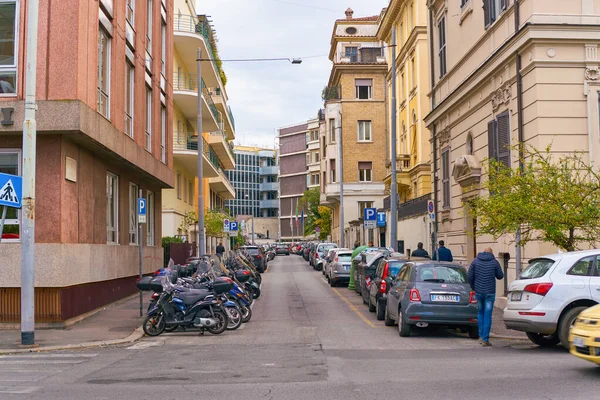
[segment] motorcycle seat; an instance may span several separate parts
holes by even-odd
[[[177,298],[178,296],[182,300],[185,305],[192,305],[198,301],[202,300],[208,296],[213,294],[213,292],[209,290],[197,289],[192,289],[194,290],[189,290],[178,294]]]

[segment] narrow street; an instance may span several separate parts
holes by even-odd
[[[418,332],[409,338],[400,338],[396,328],[387,327],[362,305],[359,297],[342,288],[331,289],[321,276],[298,256],[281,256],[272,261],[263,279],[262,296],[255,302],[253,319],[240,329],[217,336],[198,336],[198,332],[182,332],[144,339],[133,345],[64,353],[0,356],[0,399],[127,399],[172,398],[315,399],[587,399],[595,398],[600,388],[600,368],[576,359],[560,348],[544,350],[523,341],[493,340],[494,348],[482,348],[464,335],[444,330]]]

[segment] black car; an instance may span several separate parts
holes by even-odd
[[[252,258],[254,264],[258,272],[261,273],[265,272],[266,268],[267,261],[266,260],[266,256],[262,247],[258,246],[245,246],[241,248],[241,249],[249,254]]]

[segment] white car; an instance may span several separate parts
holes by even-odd
[[[569,330],[578,314],[586,308],[600,303],[600,250],[589,250],[556,254],[535,258],[530,261],[528,266],[522,273],[519,278],[510,284],[507,305],[504,311],[504,322],[507,328],[525,332],[531,341],[541,346],[551,346],[560,343],[565,347],[569,348],[568,338]]]

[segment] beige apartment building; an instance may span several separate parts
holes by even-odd
[[[190,242],[197,242],[197,226],[184,224],[186,214],[192,213],[196,216],[198,207],[198,146],[201,141],[203,145],[203,190],[205,210],[224,210],[226,201],[235,197],[235,191],[225,172],[236,167],[232,142],[235,137],[235,128],[233,116],[227,103],[228,99],[223,71],[215,60],[218,54],[212,26],[204,15],[198,15],[193,3],[185,0],[174,0],[174,48],[172,61],[173,69],[173,161],[174,189],[163,190],[162,219],[163,223],[162,236],[178,236]],[[206,252],[213,252],[220,237],[206,237]],[[202,53],[202,76],[198,78],[196,60],[198,47]],[[202,129],[200,133],[197,126],[197,112],[198,102],[202,104]],[[198,96],[199,84],[202,95]]]
[[[62,0],[58,2],[40,1],[37,64],[37,129],[35,237],[35,320],[39,323],[62,323],[136,292],[135,282],[138,276],[139,245],[143,246],[143,273],[149,273],[162,265],[161,226],[162,189],[173,186],[172,134],[171,123],[173,117],[172,68],[173,20],[173,4],[171,0],[126,1],[122,0]],[[29,1],[0,2],[0,29],[3,38],[0,50],[0,108],[4,113],[4,120],[0,126],[0,172],[20,175],[22,171],[22,135],[24,115],[25,77],[26,9]],[[0,279],[0,322],[20,322],[21,212],[13,208],[8,214],[0,246],[0,264],[4,267]],[[148,202],[148,217],[140,238],[137,220],[137,200],[140,190]]]
[[[431,158],[430,133],[424,122],[424,117],[431,111],[428,95],[430,85],[429,74],[429,55],[427,26],[428,10],[425,1],[403,0],[392,0],[387,8],[383,11],[377,35],[386,45],[385,51],[388,61],[387,85],[386,98],[388,128],[386,165],[387,169],[385,178],[386,190],[390,190],[391,178],[391,155],[392,113],[396,113],[396,178],[398,185],[397,250],[402,253],[416,248],[418,242],[424,243],[426,250],[431,248],[431,233],[434,225],[427,215],[427,203],[431,196]],[[394,50],[391,32],[396,29],[396,109],[392,110],[392,54]],[[384,209],[387,214],[387,227],[378,229],[386,236],[386,243],[390,243],[390,225],[394,220],[390,211],[390,198],[386,198]]]
[[[520,0],[484,0],[482,9],[480,0],[429,0],[428,4],[432,22],[432,53],[435,57],[432,63],[432,111],[426,118],[427,127],[431,130],[435,155],[439,238],[445,240],[458,260],[470,261],[483,247],[491,246],[495,253],[508,252],[511,256],[509,279],[514,278],[515,247],[512,236],[495,241],[490,237],[476,237],[476,223],[464,205],[475,196],[486,195],[480,188],[483,159],[490,157],[512,166],[517,165],[519,155],[506,146],[522,141],[541,150],[552,143],[553,151],[566,152],[578,150],[587,152],[590,162],[597,164],[600,156],[599,103],[600,80],[597,30],[600,19],[600,2],[593,0]],[[549,244],[533,243],[524,248],[523,260],[558,251]]]
[[[362,223],[363,209],[372,207],[382,208],[385,195],[384,179],[386,174],[385,160],[386,148],[386,83],[387,65],[381,42],[377,36],[379,16],[354,18],[352,9],[347,9],[346,18],[336,20],[332,33],[329,57],[333,64],[328,84],[322,93],[325,102],[324,121],[325,127],[321,142],[321,170],[323,174],[321,182],[321,203],[332,208],[332,240],[346,247],[351,247],[355,241],[362,243],[372,240],[381,242],[376,230],[365,230]],[[343,191],[344,225],[340,224],[340,181],[343,181]],[[342,228],[345,234],[344,244],[340,242]]]

